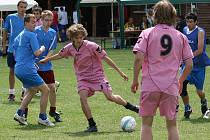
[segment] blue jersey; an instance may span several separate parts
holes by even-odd
[[[204,68],[202,67],[209,66],[210,64],[210,60],[208,56],[207,57],[206,48],[206,35],[204,29],[200,28],[201,27],[196,27],[193,31],[189,31],[189,28],[186,26],[183,30],[183,32],[187,37],[191,48],[193,52],[197,50],[198,50],[198,32],[204,32],[204,45],[202,54],[199,55],[194,57],[193,60],[193,69],[200,68]]]
[[[34,51],[35,52],[40,48],[35,33],[32,32],[26,29],[25,29],[15,38],[14,45],[14,50],[15,60],[16,62],[15,67],[19,67],[20,68],[26,66],[30,68],[36,68],[34,64],[35,64],[35,60],[36,56],[34,55]]]
[[[22,17],[18,16],[18,15],[16,12],[15,14],[11,14],[6,17],[4,24],[4,29],[6,29],[9,34],[9,44],[8,49],[7,51],[11,53],[13,53],[14,50],[13,45],[15,37],[17,37],[19,34],[24,28],[24,19]]]
[[[38,26],[37,28],[36,26],[35,33],[36,35],[40,46],[45,46],[45,51],[38,57],[37,61],[38,61],[44,58],[49,52],[50,51],[56,49],[57,45],[57,35],[55,30],[51,28],[49,28],[49,29],[46,33],[46,30],[45,32],[42,26]],[[50,61],[44,64],[38,64],[39,68],[39,71],[48,71],[52,69],[52,65]]]

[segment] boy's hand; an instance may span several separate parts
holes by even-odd
[[[134,93],[136,93],[137,89],[138,91],[139,83],[138,82],[134,82],[134,80],[131,86],[131,91]]]
[[[128,79],[127,75],[126,75],[122,72],[120,73],[121,77],[124,77],[122,78],[126,81],[128,81]]]

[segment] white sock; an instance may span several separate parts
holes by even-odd
[[[15,92],[15,89],[9,89],[9,94],[13,94],[14,96]]]

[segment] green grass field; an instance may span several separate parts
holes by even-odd
[[[117,105],[106,100],[103,94],[97,94],[89,99],[89,102],[92,109],[92,113],[98,127],[99,131],[98,133],[83,133],[83,130],[87,128],[87,123],[80,106],[79,96],[77,95],[76,86],[76,81],[72,65],[72,59],[64,59],[53,62],[54,66],[54,70],[56,78],[61,84],[57,94],[57,110],[63,112],[62,116],[63,122],[57,123],[55,127],[46,127],[38,125],[37,122],[39,110],[39,97],[34,97],[29,107],[29,116],[28,118],[29,126],[21,126],[13,120],[13,116],[20,104],[21,83],[16,79],[16,102],[10,104],[7,99],[8,95],[8,74],[9,70],[6,64],[6,58],[1,58],[0,61],[0,140],[25,140],[29,139],[31,140],[35,139],[40,140],[50,140],[54,139],[59,140],[136,140],[140,139],[140,132],[141,118],[136,114],[130,111],[124,109],[124,107]],[[133,56],[130,49],[115,50],[113,49],[107,49],[108,54],[128,76],[130,78],[128,82],[126,82],[119,76],[117,72],[110,68],[108,65],[104,64],[104,68],[108,79],[112,86],[114,93],[120,95],[131,103],[138,104],[139,93],[134,95],[130,91],[130,86],[132,78]],[[202,119],[200,109],[200,101],[195,92],[195,88],[193,86],[189,86],[190,100],[193,110],[190,121],[183,118],[183,105],[180,99],[180,107],[177,120],[180,133],[180,140],[210,140],[210,120],[206,120]],[[154,140],[167,140],[167,134],[164,119],[160,117],[158,112],[153,125]],[[133,116],[137,122],[136,130],[132,133],[122,132],[120,125],[120,119],[127,115]],[[210,102],[210,69],[207,67],[206,75],[205,90],[207,98]],[[210,52],[209,47],[207,52]],[[51,117],[50,119],[54,121]],[[49,105],[48,110],[49,112]]]

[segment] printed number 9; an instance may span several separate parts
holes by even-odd
[[[170,36],[168,35],[163,35],[161,38],[161,47],[165,49],[166,50],[161,50],[161,54],[159,55],[164,56],[168,54],[169,54],[172,48],[172,40]]]

